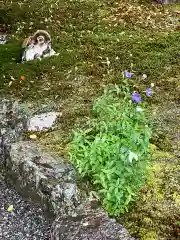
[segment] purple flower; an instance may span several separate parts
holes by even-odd
[[[137,103],[140,103],[141,101],[141,95],[139,93],[135,92],[133,92],[132,95],[132,100]]]
[[[135,73],[132,73],[125,71],[125,75],[127,78],[131,78],[134,74]]]
[[[146,91],[146,96],[149,97],[151,96],[153,91],[152,88],[148,88]]]

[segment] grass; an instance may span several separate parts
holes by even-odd
[[[125,70],[134,70],[139,80],[136,84],[140,91],[149,86],[152,81],[155,85],[155,96],[148,101],[149,111],[159,111],[166,103],[179,104],[179,76],[180,51],[179,40],[180,34],[177,28],[178,20],[172,13],[173,8],[178,9],[180,5],[170,6],[156,6],[146,3],[149,1],[127,0],[110,1],[106,0],[91,0],[87,1],[79,0],[58,1],[53,0],[39,1],[13,1],[7,0],[0,8],[0,28],[5,27],[10,35],[8,44],[0,46],[0,82],[1,96],[18,98],[29,107],[29,111],[39,111],[42,107],[55,109],[62,112],[62,117],[57,127],[56,131],[37,136],[44,147],[67,158],[68,145],[72,137],[72,129],[82,126],[92,115],[91,108],[95,98],[102,95],[104,88],[120,82],[120,73]],[[54,49],[61,54],[57,57],[53,57],[40,62],[36,61],[23,64],[19,63],[20,57],[21,43],[25,37],[31,35],[36,29],[47,29],[52,36]],[[159,128],[157,135],[152,138],[152,142],[165,151],[169,144],[165,137],[168,129],[161,127],[161,122],[166,122],[166,114],[155,123],[155,129]],[[161,234],[157,226],[144,234],[147,240],[147,236]],[[132,230],[133,218],[129,217],[127,227]],[[143,73],[148,74],[146,81],[140,80]],[[135,234],[143,239],[140,228]],[[20,83],[20,76],[26,77],[24,81]],[[159,136],[159,130],[164,132]],[[163,136],[164,141],[160,140]]]

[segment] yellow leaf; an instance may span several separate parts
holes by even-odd
[[[12,81],[10,81],[8,85],[9,85],[9,88],[12,84]]]
[[[12,80],[14,80],[16,79],[12,76],[10,76],[11,81]]]
[[[31,139],[37,139],[37,135],[33,134],[28,137]]]
[[[7,210],[8,212],[12,212],[13,210],[13,205],[10,205]]]

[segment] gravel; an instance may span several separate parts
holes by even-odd
[[[23,200],[21,196],[17,194],[15,190],[9,187],[5,182],[2,176],[0,174],[0,240],[45,240],[49,239],[49,233],[51,224],[51,220],[48,220],[40,207],[27,201]],[[13,211],[9,213],[7,209],[11,205],[13,205]]]

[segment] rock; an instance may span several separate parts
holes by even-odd
[[[51,240],[106,240],[104,239],[111,240],[132,240],[135,239],[131,237],[125,228],[124,228],[118,223],[117,223],[115,219],[108,217],[108,214],[101,208],[94,210],[89,208],[87,204],[82,204],[76,208],[76,210],[73,215],[68,215],[64,217],[60,216],[55,220],[52,226],[51,233]]]
[[[5,158],[4,147],[5,145],[7,149],[10,147],[10,144],[20,140],[24,140],[23,134],[26,128],[26,117],[20,114],[18,110],[17,109],[17,104],[19,104],[15,101],[13,102],[9,100],[5,99],[0,99],[0,161],[1,159],[0,164],[1,170],[2,170]]]
[[[79,192],[75,183],[76,177],[76,173],[74,169],[71,165],[64,163],[62,159],[57,157],[54,157],[50,154],[41,152],[35,144],[27,141],[21,141],[11,144],[10,148],[5,149],[5,157],[6,175],[11,182],[15,185],[19,192],[26,197],[36,200],[40,201],[43,206],[45,210],[50,211],[54,214],[60,213],[65,214],[77,205],[79,201]]]
[[[28,131],[44,131],[52,128],[58,116],[62,115],[61,114],[57,112],[49,112],[47,113],[43,113],[39,115],[35,115],[35,116],[28,120]]]

